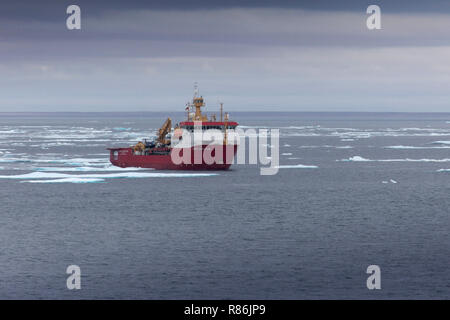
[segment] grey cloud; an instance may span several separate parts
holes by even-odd
[[[68,59],[118,57],[210,56],[222,56],[251,55],[274,47],[293,46],[309,47],[313,46],[332,47],[352,46],[360,48],[368,47],[403,46],[443,46],[449,43],[450,16],[445,14],[382,14],[382,30],[370,31],[365,27],[366,14],[362,12],[312,12],[303,10],[271,9],[222,9],[187,11],[174,10],[164,11],[106,11],[99,16],[83,18],[81,31],[67,31],[63,20],[58,23],[50,22],[31,21],[17,27],[17,22],[13,20],[4,20],[0,33],[0,54],[3,61],[35,59]]]
[[[30,20],[18,22],[25,17],[12,13],[0,22],[0,111],[147,111],[180,110],[190,95],[193,81],[199,81],[209,104],[214,105],[219,97],[229,105],[227,110],[346,111],[448,111],[450,70],[448,66],[450,18],[446,13],[420,13],[415,10],[403,12],[388,11],[382,15],[382,30],[369,32],[365,26],[365,10],[339,10],[324,6],[314,11],[307,3],[271,8],[264,6],[243,8],[223,7],[218,2],[204,9],[179,10],[184,6],[161,7],[132,2],[125,8],[125,4],[112,1],[109,6],[102,7],[95,2],[95,10],[90,11],[81,3],[83,15],[82,31],[69,31],[65,29],[65,15],[58,13],[58,19],[40,14],[41,8],[36,7],[36,17]]]

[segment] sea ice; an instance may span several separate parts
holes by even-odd
[[[310,169],[318,168],[318,166],[310,165],[306,165],[299,164],[295,165],[282,165],[275,167],[281,169],[291,168],[295,168]]]
[[[92,178],[96,179],[117,178],[140,178],[179,177],[198,177],[215,176],[219,174],[214,173],[178,173],[136,172],[129,172],[107,173],[100,174],[96,173],[88,174],[71,174],[52,172],[31,172],[31,173],[16,175],[1,175],[0,179],[47,179],[70,178]]]
[[[104,179],[90,178],[62,178],[62,179],[42,180],[29,180],[23,181],[21,182],[36,183],[97,183],[104,182]]]
[[[91,171],[94,172],[115,171],[136,171],[143,170],[143,168],[123,168],[112,166],[107,166],[103,167],[39,167],[34,169],[35,171],[54,172],[87,172]],[[150,168],[146,170],[153,170],[155,169]]]

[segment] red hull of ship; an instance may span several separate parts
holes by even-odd
[[[177,149],[171,149],[169,154],[160,154],[138,155],[135,154],[132,148],[109,148],[110,152],[110,160],[113,165],[124,168],[129,167],[152,168],[159,170],[228,170],[237,150],[237,145],[223,145],[223,158],[211,164],[206,163],[202,156],[201,162],[199,161],[195,162],[195,152],[194,148],[198,151],[200,146],[189,148],[185,150],[190,153],[190,163],[175,164],[172,160],[171,154]],[[202,154],[207,146],[206,144],[202,146]],[[214,150],[211,155],[215,155]]]

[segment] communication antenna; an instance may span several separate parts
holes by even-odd
[[[199,93],[198,84],[197,82],[194,82],[194,98],[198,97]]]
[[[223,101],[222,103],[220,98],[217,98],[217,102],[220,106],[220,121],[223,122]]]
[[[189,115],[191,107],[191,106],[190,102],[187,102],[185,106],[185,110],[187,113],[187,121],[189,121]]]

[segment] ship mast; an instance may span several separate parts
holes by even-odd
[[[223,144],[226,145],[228,144],[227,135],[227,130],[229,117],[227,111],[225,114],[225,122],[224,126],[225,130],[224,135],[224,140]]]
[[[191,105],[189,101],[186,103],[185,111],[187,112],[187,121],[189,121],[190,117],[190,113]]]
[[[207,117],[202,115],[201,108],[205,106],[205,104],[202,96],[199,96],[199,92],[197,82],[195,82],[194,85],[194,90],[193,105],[195,108],[194,121],[207,121]]]

